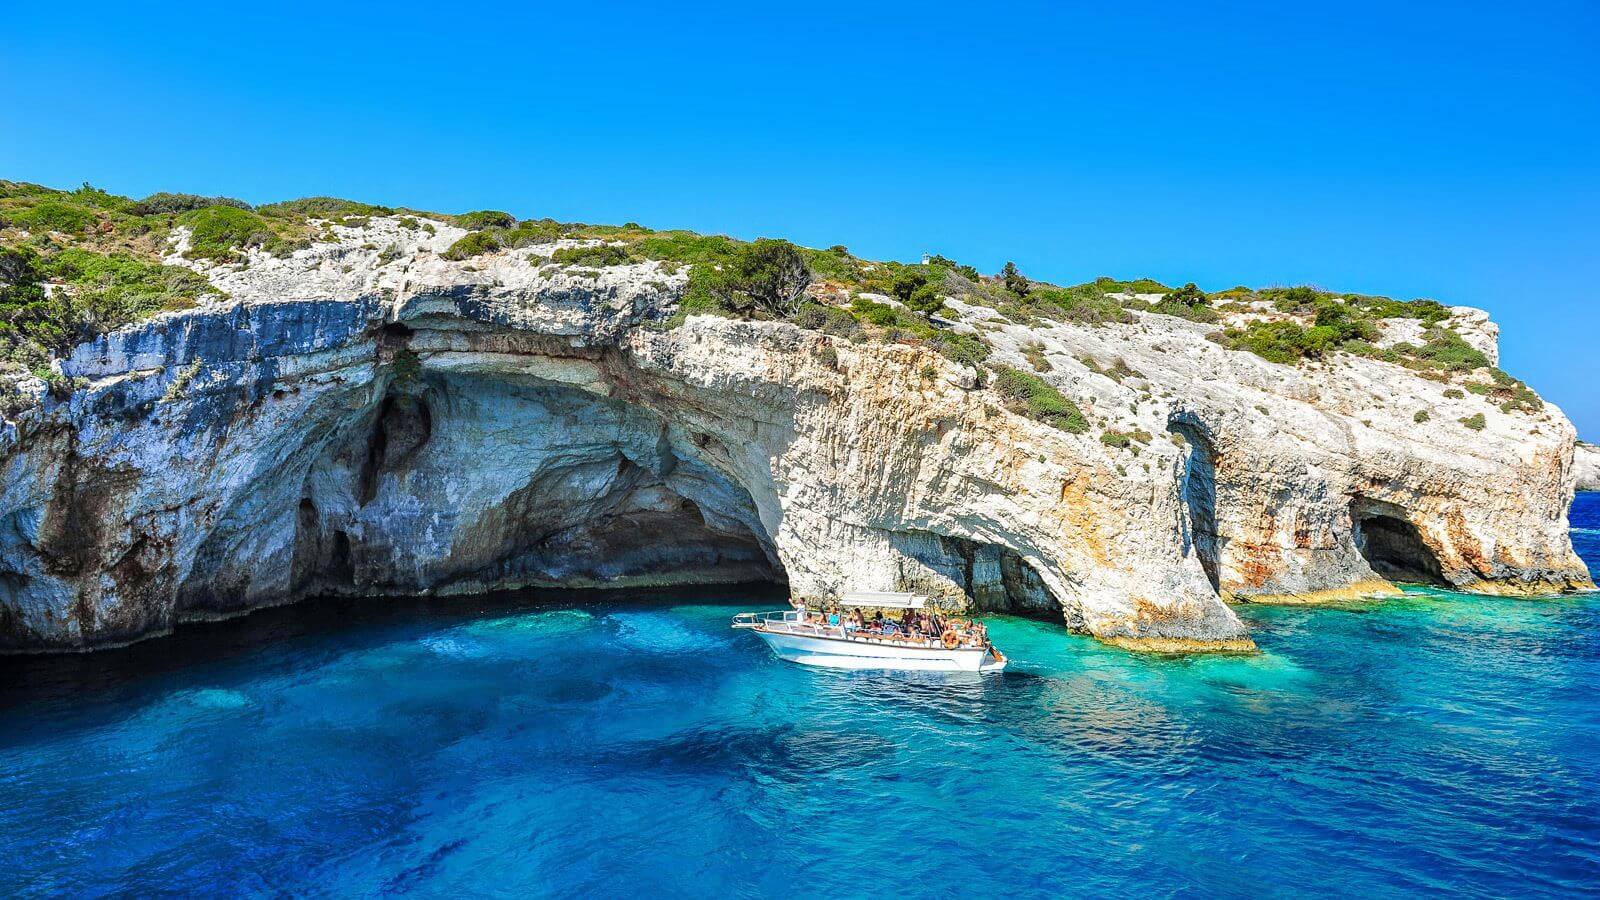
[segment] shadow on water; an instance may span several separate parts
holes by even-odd
[[[606,607],[663,608],[681,603],[739,606],[782,604],[787,595],[782,586],[763,584],[688,586],[654,589],[602,590],[530,589],[467,597],[324,597],[256,611],[227,620],[184,623],[168,636],[149,639],[125,647],[91,652],[0,656],[0,710],[30,701],[97,695],[140,681],[265,652],[288,652],[297,642],[336,636],[343,648],[360,648],[395,639],[397,632],[428,630],[515,613]]]

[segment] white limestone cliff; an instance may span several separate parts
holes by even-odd
[[[1574,462],[1576,489],[1582,491],[1600,491],[1600,446],[1580,441],[1576,443]]]
[[[589,271],[544,265],[549,245],[451,263],[439,254],[463,232],[442,224],[433,235],[379,217],[284,259],[253,252],[247,266],[198,265],[229,299],[116,332],[77,349],[61,368],[91,386],[26,413],[0,437],[0,649],[89,649],[165,632],[180,622],[328,594],[469,593],[531,585],[604,586],[769,579],[819,601],[847,589],[921,589],[950,607],[1024,611],[1125,646],[1159,649],[1249,648],[1249,634],[1224,600],[1311,598],[1392,591],[1388,578],[1433,581],[1473,590],[1536,595],[1592,586],[1565,530],[1575,477],[1572,427],[1555,407],[1512,413],[1391,364],[1348,356],[1301,368],[1279,365],[1206,341],[1211,326],[1146,313],[1131,324],[1020,326],[979,307],[959,307],[960,328],[981,331],[1000,361],[1025,369],[1042,352],[1048,380],[1081,405],[1095,427],[1075,435],[1012,413],[974,372],[921,347],[852,342],[781,323],[698,317],[665,329],[686,277],[651,262]],[[1459,307],[1485,352],[1493,349],[1493,323]],[[1101,440],[1106,431],[1148,435],[1121,447]],[[1475,432],[1460,421],[1481,412],[1487,425]]]

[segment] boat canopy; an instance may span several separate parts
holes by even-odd
[[[844,592],[840,598],[840,604],[845,606],[914,609],[921,609],[927,601],[926,597],[912,593],[878,591]]]

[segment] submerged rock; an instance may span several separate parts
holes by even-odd
[[[1049,617],[1118,645],[1158,650],[1249,649],[1249,634],[1225,601],[1303,599],[1392,590],[1391,580],[1423,581],[1480,591],[1538,594],[1591,586],[1566,533],[1565,513],[1574,489],[1573,428],[1554,407],[1510,414],[1387,362],[1346,356],[1300,368],[1280,365],[1206,341],[1211,326],[1149,313],[1122,324],[1012,324],[982,308],[958,308],[957,330],[981,331],[1000,363],[1035,371],[1077,403],[1096,427],[1075,434],[1014,413],[968,369],[919,346],[856,343],[786,324],[699,316],[667,329],[687,276],[648,262],[591,270],[554,267],[522,250],[453,263],[438,254],[464,233],[444,224],[428,235],[377,216],[365,228],[283,259],[253,252],[248,267],[198,265],[231,299],[115,332],[76,349],[60,368],[90,386],[22,414],[0,445],[0,649],[93,649],[164,632],[181,622],[330,594],[464,594],[528,586],[613,586],[769,580],[811,600],[857,589],[919,590],[949,608],[1015,611]],[[1493,325],[1470,309],[1474,340],[1492,352]],[[1481,430],[1458,423],[1488,408]]]

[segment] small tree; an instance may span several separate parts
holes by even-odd
[[[787,241],[763,238],[741,248],[725,275],[729,304],[738,311],[760,309],[779,317],[787,317],[798,309],[805,289],[810,283],[812,276],[804,258],[793,244]]]
[[[907,266],[901,269],[895,274],[891,286],[891,293],[903,302],[909,302],[914,293],[928,284],[927,275],[920,269]]]
[[[1186,284],[1182,287],[1165,295],[1162,302],[1175,302],[1191,308],[1195,308],[1209,304],[1207,294],[1199,289],[1195,283],[1191,282]]]
[[[1031,284],[1027,278],[1022,275],[1014,262],[1008,261],[1004,266],[1001,273],[1006,288],[1013,293],[1020,297],[1026,296],[1031,289]]]

